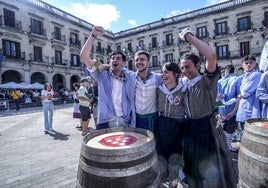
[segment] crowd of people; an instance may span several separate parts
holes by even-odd
[[[252,55],[244,57],[241,62],[244,74],[236,77],[234,66],[230,64],[221,71],[217,64],[216,52],[205,43],[194,36],[188,28],[183,29],[179,35],[180,39],[188,42],[195,47],[206,60],[205,64],[195,53],[187,53],[182,56],[179,64],[170,62],[163,63],[160,74],[149,71],[150,55],[146,50],[138,50],[134,56],[136,72],[131,71],[124,67],[126,62],[126,55],[121,51],[115,51],[110,54],[110,64],[102,64],[98,58],[91,59],[91,51],[95,38],[104,34],[104,29],[98,26],[94,26],[90,35],[83,47],[80,54],[81,60],[87,67],[90,77],[82,78],[79,83],[72,85],[75,89],[73,93],[74,99],[73,118],[79,120],[77,127],[82,128],[82,136],[87,135],[89,122],[92,116],[97,130],[114,127],[123,126],[146,129],[154,132],[162,182],[168,181],[171,188],[178,181],[191,188],[228,187],[237,187],[238,179],[230,153],[239,151],[231,145],[234,139],[240,139],[236,133],[242,131],[247,120],[251,118],[267,118],[267,74],[261,73],[258,69],[256,58]],[[53,100],[50,84],[40,93],[44,102],[45,132],[52,130],[53,113],[50,109]]]

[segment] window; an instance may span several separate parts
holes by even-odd
[[[96,51],[99,52],[103,51],[102,50],[101,46],[101,42],[97,42],[97,47]]]
[[[173,62],[173,54],[166,54],[165,57],[165,62]]]
[[[61,28],[58,27],[54,27],[54,38],[58,40],[61,40]]]
[[[9,58],[13,58],[18,59],[21,57],[20,52],[20,43],[12,41],[6,40],[2,40],[3,46],[3,55]]]
[[[220,22],[222,23],[217,23],[216,26],[216,35],[222,35],[227,34],[227,22]]]
[[[141,40],[139,42],[138,50],[140,50],[144,49],[144,42],[145,41]]]
[[[71,33],[70,36],[71,34],[70,43],[73,44],[78,44],[78,35],[75,33]]]
[[[4,23],[6,26],[15,27],[15,12],[4,8]]]
[[[217,46],[217,58],[220,59],[224,59],[228,58],[228,45],[224,45],[222,46]]]
[[[106,54],[110,54],[112,52],[111,47],[110,45],[107,45]]]
[[[134,51],[132,49],[132,43],[128,43],[127,46],[128,51],[130,52]]]
[[[250,54],[249,49],[249,42],[241,42],[240,45],[240,56],[243,57]]]
[[[55,51],[55,64],[63,65],[62,64],[62,52],[60,51]]]
[[[152,48],[157,48],[157,37],[153,37],[152,40]]]
[[[33,49],[34,47],[33,51],[34,49],[34,61],[38,62],[42,62],[42,47],[34,46]]]
[[[120,51],[121,50],[121,46],[119,45],[116,47],[117,51]]]
[[[158,63],[158,57],[156,56],[152,56],[152,61],[153,67],[158,67],[159,66]]]
[[[71,54],[71,66],[77,66],[75,67],[80,66],[80,59],[79,55],[73,54]]]
[[[264,18],[263,25],[266,27],[268,27],[268,11],[267,11],[265,12],[264,13]]]
[[[206,38],[207,36],[207,30],[206,26],[202,27],[198,27],[197,30],[197,37],[200,38]]]
[[[42,35],[44,34],[43,27],[43,22],[40,21],[35,19],[31,19],[31,32],[35,34]]]
[[[128,64],[128,68],[129,70],[133,70],[133,65],[131,64],[133,64],[131,59],[130,61],[129,59]]]
[[[172,34],[167,34],[166,37],[166,45],[169,46],[173,44],[173,41]]]
[[[248,17],[239,18],[238,21],[238,31],[245,31],[251,28],[251,23],[250,25],[251,20],[250,22],[250,16],[246,16]]]

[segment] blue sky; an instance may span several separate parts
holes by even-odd
[[[43,1],[63,10],[91,23],[95,25],[103,26],[107,30],[111,31],[115,33],[152,22],[160,20],[161,18],[165,18],[194,10],[208,6],[218,3],[226,1],[227,0],[43,0]]]

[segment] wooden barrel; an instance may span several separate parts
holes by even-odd
[[[249,188],[261,188],[268,187],[268,119],[259,119],[249,119],[245,124],[245,125],[241,142],[238,160],[238,164],[240,183],[242,187]]]
[[[82,143],[77,176],[77,187],[90,188],[133,188],[160,187],[161,180],[160,179],[160,172],[157,161],[157,154],[155,148],[155,143],[153,133],[144,129],[121,127],[116,128],[112,128],[92,131],[92,132],[83,138]]]

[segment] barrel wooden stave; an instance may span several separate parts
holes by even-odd
[[[157,155],[155,149],[155,144],[153,134],[143,129],[123,128],[113,128],[111,129],[106,129],[99,131],[94,131],[83,139],[78,169],[77,180],[77,187],[104,188],[125,188],[148,187],[156,188],[160,186],[160,173],[157,161]],[[91,139],[99,135],[114,132],[118,132],[123,131],[127,132],[130,131],[148,137],[148,142],[134,148],[122,149],[113,149],[105,150],[89,147],[86,143]]]
[[[268,178],[267,174],[268,170],[268,129],[262,128],[263,127],[254,126],[254,122],[268,122],[268,119],[251,119],[246,122],[240,146],[239,156],[238,161],[239,173],[240,183],[242,187],[247,188],[261,188],[268,187]]]

